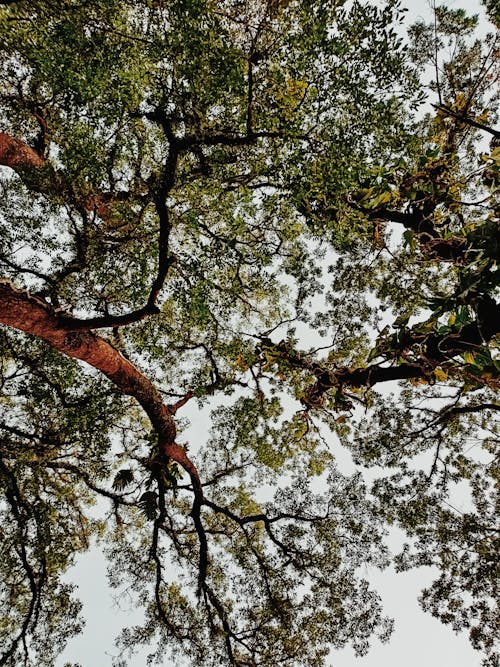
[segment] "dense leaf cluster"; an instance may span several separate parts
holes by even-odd
[[[361,656],[374,636],[387,641],[393,624],[365,578],[366,568],[436,566],[439,578],[421,594],[422,606],[457,631],[465,629],[489,667],[498,665],[498,424],[500,371],[499,222],[500,133],[496,128],[498,38],[475,39],[476,19],[459,10],[436,7],[434,23],[414,25],[404,43],[395,27],[404,17],[398,1],[368,2],[277,0],[21,0],[0,3],[0,333],[0,600],[0,665],[51,665],[82,624],[73,590],[60,577],[96,536],[105,545],[112,587],[127,587],[144,613],[144,624],[122,631],[118,664],[143,644],[158,663],[178,658],[194,665],[326,665],[330,648],[351,645]],[[210,412],[211,432],[194,439],[182,415]],[[389,554],[385,536],[396,525],[408,536],[401,554]],[[340,469],[333,454],[342,446],[350,453],[356,472]],[[427,67],[433,73],[430,93],[418,77]],[[423,101],[432,102],[425,117],[414,112]],[[493,3],[485,2],[492,22],[499,22]],[[96,519],[95,501],[109,509]]]

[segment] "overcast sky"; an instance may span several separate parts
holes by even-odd
[[[428,567],[407,573],[397,574],[390,570],[384,572],[370,571],[366,575],[382,596],[386,614],[396,619],[396,628],[390,642],[384,646],[376,642],[369,654],[363,658],[356,658],[350,649],[332,652],[328,667],[420,667],[424,664],[428,667],[479,667],[481,660],[479,654],[472,650],[465,636],[458,636],[435,619],[419,610],[417,599],[420,590],[432,581],[432,573]],[[101,553],[95,549],[80,558],[68,574],[70,579],[78,584],[80,597],[84,603],[84,615],[87,620],[84,634],[72,640],[55,666],[62,667],[65,662],[79,663],[84,667],[111,667],[112,656],[116,653],[113,642],[122,627],[140,622],[141,616],[126,600],[120,600],[120,609],[116,606],[106,583],[106,563]],[[424,0],[407,0],[403,3],[408,7],[408,23],[420,17],[430,17],[429,3]],[[190,431],[195,442],[206,437],[206,423],[196,417],[196,407],[190,406],[183,415],[194,417],[196,424]],[[448,0],[447,5],[456,8],[461,7],[473,13],[482,13],[480,0]],[[128,663],[129,667],[145,667],[145,654],[135,656]],[[162,667],[171,667],[167,660]]]

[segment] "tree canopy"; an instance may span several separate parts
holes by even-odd
[[[97,538],[108,556],[111,586],[128,590],[144,613],[144,623],[124,630],[118,640],[123,665],[130,650],[147,645],[152,661],[198,665],[326,665],[330,648],[351,645],[362,656],[374,636],[387,641],[393,625],[365,577],[365,568],[437,566],[438,578],[421,595],[421,606],[457,631],[465,630],[489,667],[498,666],[498,426],[500,373],[499,222],[500,133],[496,128],[498,37],[476,37],[477,17],[438,6],[432,24],[417,23],[403,39],[399,0],[60,0],[0,1],[0,377],[1,381],[0,450],[0,665],[52,665],[70,637],[82,630],[79,601],[62,575]],[[190,441],[185,405],[211,411],[211,428],[203,442]],[[407,540],[400,554],[389,553],[386,537],[391,526],[403,531]],[[339,448],[349,451],[357,472],[347,474],[334,458]],[[485,2],[490,19],[498,27],[496,3]]]

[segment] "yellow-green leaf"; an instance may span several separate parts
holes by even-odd
[[[463,354],[463,358],[466,364],[474,364],[475,362],[475,354],[471,352],[466,352]]]
[[[434,372],[435,379],[439,382],[446,381],[448,378],[448,373],[447,371],[440,368],[436,368]]]

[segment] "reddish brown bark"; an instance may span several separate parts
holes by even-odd
[[[38,169],[48,164],[44,158],[26,143],[7,134],[0,132],[0,165],[9,167],[18,173],[28,169]],[[116,200],[124,200],[126,193],[117,194],[106,192],[101,193],[82,195],[79,203],[87,212],[94,212],[105,221],[110,216],[111,206]],[[53,181],[52,187],[47,185],[46,179],[39,187],[40,191],[57,190],[58,193],[65,188],[63,179],[59,173]]]
[[[118,201],[122,201],[126,198],[127,194],[122,192],[117,194],[109,192],[102,192],[104,193],[91,194],[84,197],[81,202],[85,210],[89,212],[95,212],[101,219],[106,220],[109,218],[112,213],[112,205]]]
[[[0,133],[0,165],[7,166],[15,170],[19,170],[25,168],[40,167],[45,164],[45,160],[32,148],[24,142],[4,133]]]
[[[105,375],[125,394],[134,397],[145,411],[159,437],[160,449],[163,453],[177,463],[189,474],[196,489],[201,489],[198,471],[182,447],[175,443],[176,429],[171,409],[164,404],[158,391],[148,379],[108,341],[90,331],[75,331],[71,329],[71,318],[61,319],[47,303],[23,290],[16,289],[9,280],[0,280],[0,323],[39,337],[63,354],[85,362]]]

